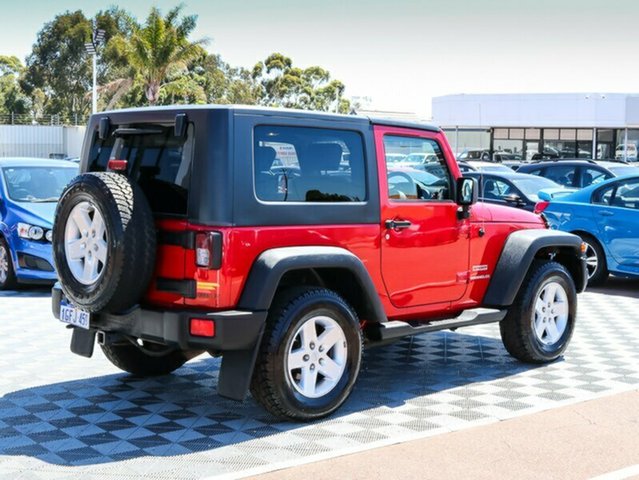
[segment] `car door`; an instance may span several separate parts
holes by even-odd
[[[617,264],[628,267],[634,271],[639,271],[639,176],[631,179],[621,180],[596,191],[593,197],[595,219],[602,241]]]
[[[399,308],[455,301],[463,296],[467,288],[469,253],[469,220],[458,218],[458,207],[454,200],[454,180],[458,173],[451,172],[452,156],[441,134],[418,130],[377,126],[375,130],[375,136],[379,171],[382,224],[382,276],[392,304]],[[438,165],[426,165],[421,169],[409,167],[396,167],[384,160],[387,153],[424,153],[435,156],[436,162],[443,168],[431,168]]]

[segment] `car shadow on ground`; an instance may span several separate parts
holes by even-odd
[[[0,455],[26,455],[51,464],[67,466],[102,464],[134,458],[166,456],[203,452],[288,432],[311,441],[317,438],[317,427],[330,427],[348,420],[349,425],[361,420],[364,435],[371,435],[366,430],[378,422],[377,417],[394,413],[391,409],[408,403],[419,408],[435,405],[434,396],[457,387],[472,386],[477,383],[502,379],[536,367],[517,362],[506,353],[499,339],[451,332],[437,332],[403,340],[391,345],[366,350],[359,379],[349,400],[332,417],[310,424],[283,422],[271,416],[250,397],[243,403],[223,399],[215,393],[220,360],[208,357],[193,360],[171,375],[146,379],[124,374],[117,374],[34,387],[8,393],[0,398]],[[415,433],[438,426],[421,419],[422,423],[414,425]],[[470,404],[459,414],[468,416],[473,401],[469,392],[464,400]]]
[[[590,292],[599,293],[608,295],[628,297],[635,298],[639,298],[639,279],[610,276],[606,282],[602,285],[597,287],[588,287],[587,291]]]

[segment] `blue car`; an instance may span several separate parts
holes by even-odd
[[[57,201],[67,183],[77,175],[78,167],[75,163],[62,160],[36,159],[15,159],[1,158],[0,163],[0,290],[15,288],[17,283],[45,284],[55,282],[57,278],[52,257],[51,230]]]
[[[542,213],[552,228],[577,234],[581,236],[587,246],[586,252],[589,281],[590,285],[600,284],[607,279],[609,273],[629,277],[639,277],[639,175],[630,175],[610,179],[598,184],[590,186],[576,192],[551,201],[540,192],[541,201],[535,210]]]

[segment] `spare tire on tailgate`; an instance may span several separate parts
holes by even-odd
[[[79,307],[90,312],[121,312],[137,304],[147,288],[154,269],[156,246],[156,235],[152,212],[141,188],[122,174],[107,172],[79,174],[65,189],[57,206],[52,238],[54,258],[62,290],[69,300]]]

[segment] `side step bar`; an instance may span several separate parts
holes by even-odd
[[[446,319],[434,320],[426,323],[422,322],[388,321],[379,324],[379,340],[384,341],[430,332],[448,329],[455,329],[461,327],[490,323],[499,322],[506,316],[507,310],[503,310],[484,308],[477,308],[464,311],[456,317]]]

